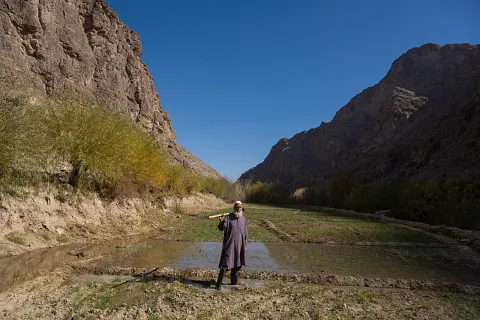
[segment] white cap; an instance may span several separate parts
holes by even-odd
[[[238,205],[242,205],[242,202],[240,201],[235,201],[234,206]]]

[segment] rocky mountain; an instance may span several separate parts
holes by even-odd
[[[331,122],[322,124],[318,127],[297,134],[289,139],[281,139],[271,150],[263,162],[241,175],[240,181],[278,182],[293,189],[311,185],[328,178],[335,172],[342,172],[350,176],[352,180],[367,184],[379,184],[427,179],[480,179],[480,45],[458,44],[441,46],[433,44],[427,44],[407,51],[395,61],[386,75],[379,83],[362,91],[338,111]]]
[[[161,107],[159,97],[146,66],[141,60],[142,48],[138,35],[122,23],[115,12],[110,8],[104,0],[0,0],[0,78],[2,82],[2,90],[10,91],[15,90],[29,93],[33,96],[41,93],[49,95],[60,93],[78,96],[83,99],[93,99],[106,105],[117,107],[131,116],[132,120],[155,137],[159,144],[163,146],[169,153],[173,162],[180,163],[205,175],[220,176],[216,171],[194,156],[176,142],[176,136],[167,113]]]

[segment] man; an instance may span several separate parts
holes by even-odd
[[[230,213],[225,217],[219,217],[218,229],[224,232],[222,251],[219,266],[220,270],[216,284],[216,289],[219,290],[224,277],[225,271],[231,270],[231,285],[236,285],[238,282],[238,273],[243,265],[245,267],[245,253],[247,250],[247,244],[248,232],[246,219],[243,213],[242,202],[236,201],[233,206],[234,211]]]

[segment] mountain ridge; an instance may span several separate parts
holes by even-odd
[[[409,50],[394,60],[388,72],[378,83],[363,90],[337,111],[331,122],[323,122],[320,126],[297,133],[291,138],[282,138],[273,147],[263,162],[242,174],[239,179],[241,183],[258,181],[283,184],[293,189],[308,186],[330,178],[334,172],[340,171],[346,173],[355,181],[367,184],[401,182],[425,178],[432,179],[455,178],[475,179],[480,178],[480,170],[474,168],[465,173],[448,174],[451,168],[445,168],[440,160],[436,160],[437,153],[430,153],[431,160],[421,149],[430,146],[429,140],[434,140],[433,134],[444,117],[459,117],[455,110],[464,108],[473,103],[473,116],[480,110],[475,102],[476,91],[480,90],[480,45],[460,44],[438,45],[429,43]],[[457,156],[474,166],[478,165],[478,158],[464,153],[454,155],[449,158]],[[478,136],[467,138],[477,147]],[[430,168],[428,164],[433,161],[438,168]],[[443,126],[453,126],[452,122],[448,124],[443,119]],[[478,123],[475,115],[473,123]],[[468,131],[474,136],[476,131]]]

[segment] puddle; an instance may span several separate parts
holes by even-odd
[[[180,260],[170,265],[170,267],[179,268],[198,268],[217,269],[219,263],[222,246],[222,243],[218,242],[200,242],[191,244]],[[281,273],[292,273],[298,271],[292,266],[287,264],[283,265],[278,264],[276,260],[270,255],[268,247],[266,244],[259,242],[250,242],[246,254],[247,266],[243,267],[242,270],[265,271],[271,271]]]
[[[281,265],[293,265],[297,272],[304,273],[321,273],[360,277],[410,279],[443,282],[452,282],[462,284],[480,284],[480,266],[476,260],[461,256],[457,247],[396,247],[370,246],[366,247],[356,246],[335,246],[307,243],[272,243],[268,245],[270,255]]]
[[[246,256],[247,264],[242,270],[247,271],[266,271],[278,273],[315,273],[334,274],[347,276],[379,278],[396,278],[432,281],[451,282],[462,284],[480,284],[480,266],[477,261],[462,257],[458,253],[457,247],[443,247],[365,246],[337,246],[309,243],[272,243],[250,242]],[[174,242],[152,240],[148,240],[124,249],[118,249],[115,254],[95,263],[100,267],[131,267],[146,268],[167,267],[187,269],[218,269],[222,243],[218,242]]]
[[[130,268],[128,267],[149,268],[163,267],[182,268],[195,268],[218,269],[222,245],[222,242],[197,242],[167,241],[151,239],[145,239],[132,244],[123,246],[118,246],[113,249],[100,260],[94,263],[98,266],[103,268],[111,266]],[[288,265],[279,265],[269,252],[268,245],[260,242],[250,242],[248,250],[246,254],[247,266],[242,270],[265,271],[270,271],[282,273],[292,273],[298,271],[295,267]],[[88,256],[89,252],[84,252]]]
[[[87,274],[83,275],[77,276],[72,279],[72,282],[77,283],[90,283],[95,282],[100,283],[115,284],[132,281],[130,282],[134,282],[137,278],[129,276],[107,275],[100,275]]]
[[[250,242],[247,254],[247,266],[241,269],[247,271],[266,271],[278,273],[306,273],[329,274],[360,277],[410,279],[447,282],[462,284],[480,284],[480,263],[472,257],[459,253],[458,247],[425,247],[333,246],[310,243],[272,243]],[[0,292],[12,286],[70,264],[80,262],[102,268],[114,267],[135,268],[156,268],[161,267],[211,269],[217,270],[221,251],[221,242],[195,242],[167,241],[150,238],[144,235],[91,244],[76,244],[47,249],[34,250],[17,256],[0,258]]]

